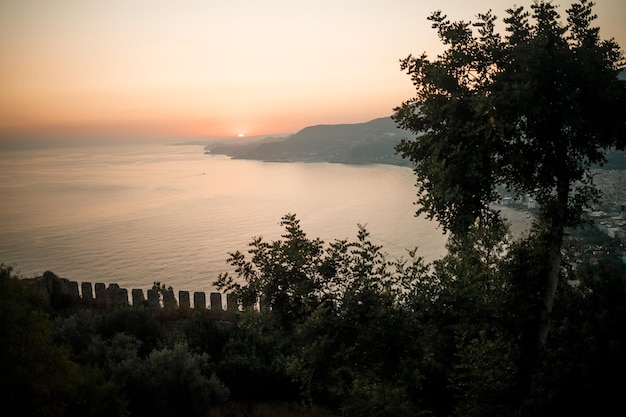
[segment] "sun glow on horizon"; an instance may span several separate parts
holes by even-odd
[[[195,2],[186,8],[161,0],[139,6],[129,1],[86,2],[78,0],[22,0],[0,4],[0,105],[0,141],[47,137],[95,139],[174,138],[208,137],[239,138],[297,132],[309,125],[359,123],[391,115],[394,108],[415,94],[411,81],[400,68],[398,60],[412,53],[426,52],[431,56],[441,52],[441,44],[427,20],[433,8],[428,2],[401,0],[394,8],[383,2],[341,2],[322,0],[306,5],[281,0],[228,2]],[[603,39],[613,38],[626,48],[626,2],[606,1],[595,6]],[[442,0],[438,6],[454,20],[474,19],[476,13],[492,8],[501,21],[505,10],[500,0]],[[533,0],[517,0],[528,8]]]

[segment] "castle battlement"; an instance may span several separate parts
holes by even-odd
[[[232,293],[224,294],[217,292],[210,292],[207,305],[206,292],[193,292],[192,297],[189,291],[179,291],[177,300],[173,289],[149,289],[144,293],[143,289],[131,288],[129,300],[129,291],[115,283],[110,284],[85,282],[80,282],[80,293],[78,282],[59,277],[51,272],[46,272],[40,277],[33,280],[41,292],[45,300],[49,302],[54,299],[62,297],[85,307],[111,309],[133,306],[137,307],[142,306],[151,308],[168,310],[183,309],[208,310],[216,312],[227,312],[234,313],[244,310],[243,306],[239,305],[236,295]],[[255,307],[249,305],[246,309]]]

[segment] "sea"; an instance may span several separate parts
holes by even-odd
[[[429,262],[443,256],[446,237],[434,222],[415,216],[416,191],[414,174],[410,168],[382,164],[352,165],[324,163],[277,163],[232,159],[225,156],[204,154],[202,145],[139,144],[0,151],[0,262],[12,266],[24,278],[39,276],[46,271],[77,282],[114,283],[128,289],[149,289],[157,281],[177,290],[215,292],[213,284],[220,273],[234,273],[227,261],[230,252],[239,251],[246,253],[254,236],[269,241],[281,239],[284,230],[279,224],[285,214],[295,214],[308,238],[318,237],[327,243],[337,239],[356,239],[359,225],[363,225],[370,234],[372,242],[382,246],[390,260],[407,256],[407,250],[417,248],[417,253]]]

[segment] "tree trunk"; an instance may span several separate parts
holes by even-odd
[[[570,184],[568,180],[559,179],[557,186],[557,200],[551,218],[550,230],[547,244],[548,246],[547,273],[543,295],[543,307],[540,315],[540,319],[538,337],[538,347],[541,348],[545,345],[550,328],[550,318],[558,285],[561,266],[561,252],[567,215]]]

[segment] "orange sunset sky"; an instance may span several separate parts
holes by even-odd
[[[392,109],[414,93],[409,77],[400,71],[398,60],[410,54],[428,53],[432,58],[442,49],[426,17],[438,8],[454,20],[472,20],[477,13],[492,9],[501,21],[505,9],[516,5],[530,6],[531,0],[443,0],[437,1],[403,0],[370,1],[366,0],[233,0],[175,1],[153,0],[0,0],[0,140],[77,138],[82,139],[178,139],[249,136],[295,132],[308,125],[362,122],[392,114]],[[596,10],[602,38],[615,38],[622,48],[626,47],[626,0],[597,0]],[[571,1],[559,1],[562,19]]]

